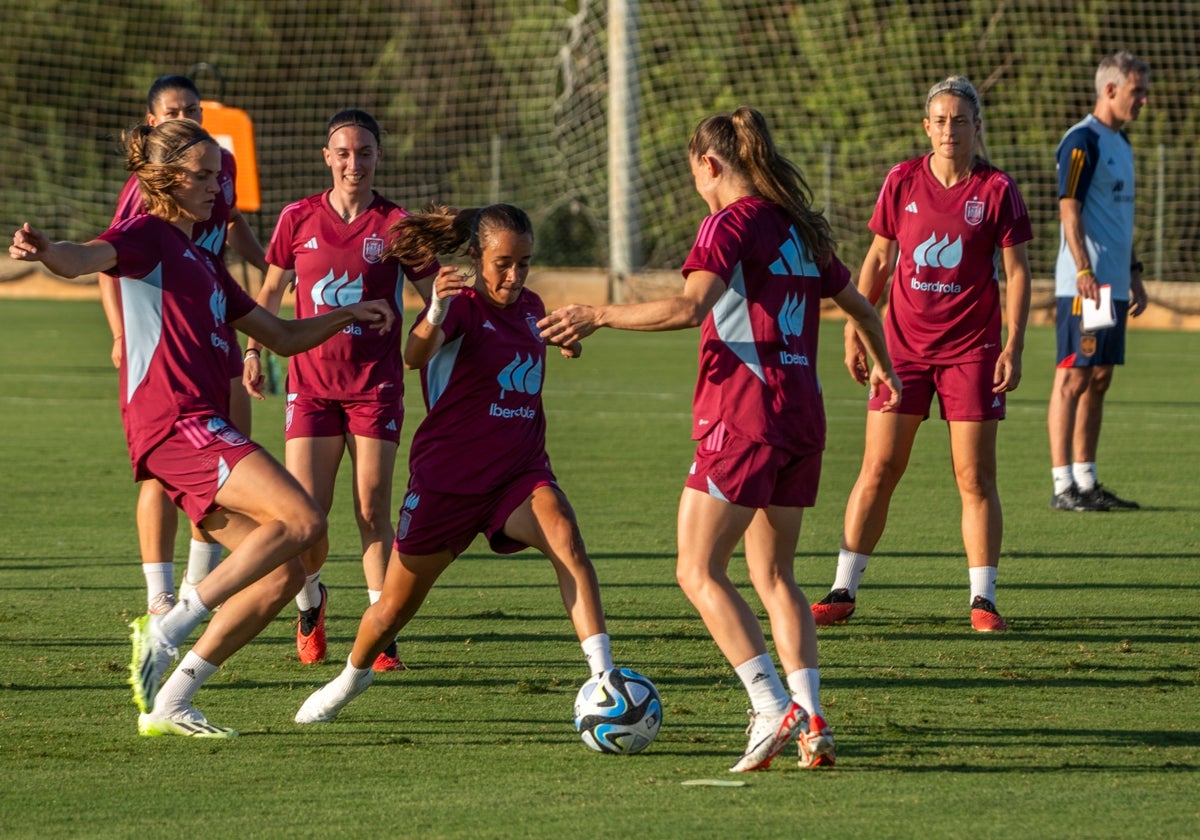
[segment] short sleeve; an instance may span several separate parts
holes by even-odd
[[[900,172],[901,167],[897,166],[890,171],[882,186],[873,211],[868,227],[871,232],[891,240],[898,240],[896,212],[899,200],[899,191],[902,180]]]
[[[1056,165],[1058,185],[1058,195],[1060,199],[1069,198],[1082,202],[1086,197],[1097,163],[1098,146],[1091,131],[1084,126],[1073,130],[1064,137],[1058,148]]]

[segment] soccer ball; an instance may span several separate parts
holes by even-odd
[[[584,743],[590,748],[599,752],[618,754],[634,754],[646,748],[656,737],[662,721],[662,703],[658,691],[649,679],[627,668],[607,670],[590,678],[579,690],[574,705],[574,724]]]

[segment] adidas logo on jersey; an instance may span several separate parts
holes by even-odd
[[[319,248],[318,242],[315,236],[314,236],[305,243],[303,247],[307,249],[316,250]]]
[[[909,213],[918,213],[917,203],[914,200],[905,206],[905,211]]]
[[[482,325],[483,328],[495,331],[496,329],[493,324],[489,320],[485,320],[485,321]]]
[[[389,431],[396,431],[397,429],[395,420],[391,420],[385,425],[385,429]]]

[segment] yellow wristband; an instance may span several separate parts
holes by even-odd
[[[1076,275],[1077,279],[1086,275],[1094,275],[1092,268],[1084,268],[1086,269],[1079,270]]]

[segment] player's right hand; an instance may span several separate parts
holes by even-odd
[[[13,234],[13,242],[9,249],[10,258],[23,261],[39,261],[51,244],[46,236],[40,231],[33,228],[27,222]]]
[[[260,355],[248,354],[244,357],[242,383],[249,395],[260,400],[266,400],[261,388],[265,383],[260,351]]]

